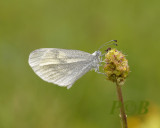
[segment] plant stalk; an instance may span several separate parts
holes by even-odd
[[[118,83],[117,81],[116,83],[117,93],[119,101],[121,105],[120,112],[120,116],[122,124],[122,128],[128,128],[127,121],[127,117],[125,113],[125,111],[123,99],[121,87]]]

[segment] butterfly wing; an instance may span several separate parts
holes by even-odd
[[[48,82],[56,84],[60,86],[67,86],[67,88],[70,88],[73,84],[73,83],[87,72],[92,69],[93,55],[82,51],[76,50],[70,50],[54,48],[41,48],[43,49],[38,49],[32,52],[29,57],[29,64],[37,75],[44,80]]]

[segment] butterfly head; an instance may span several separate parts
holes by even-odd
[[[97,50],[99,51],[95,51],[92,55],[97,56],[97,57],[101,56],[101,51]]]

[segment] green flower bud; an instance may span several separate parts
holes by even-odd
[[[110,49],[112,50],[109,50],[105,56],[105,60],[106,64],[104,66],[104,71],[107,76],[107,79],[113,82],[117,82],[119,85],[123,85],[125,82],[126,77],[128,76],[129,72],[128,60],[126,59],[124,54],[121,54],[123,53],[115,49]]]

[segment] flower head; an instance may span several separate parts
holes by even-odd
[[[121,54],[123,53],[115,49],[111,49],[109,50],[108,50],[106,55],[105,56],[105,60],[106,64],[104,66],[104,71],[107,76],[107,79],[113,82],[117,82],[119,85],[123,85],[125,82],[126,77],[128,76],[129,72],[128,60],[126,59],[124,54]]]

